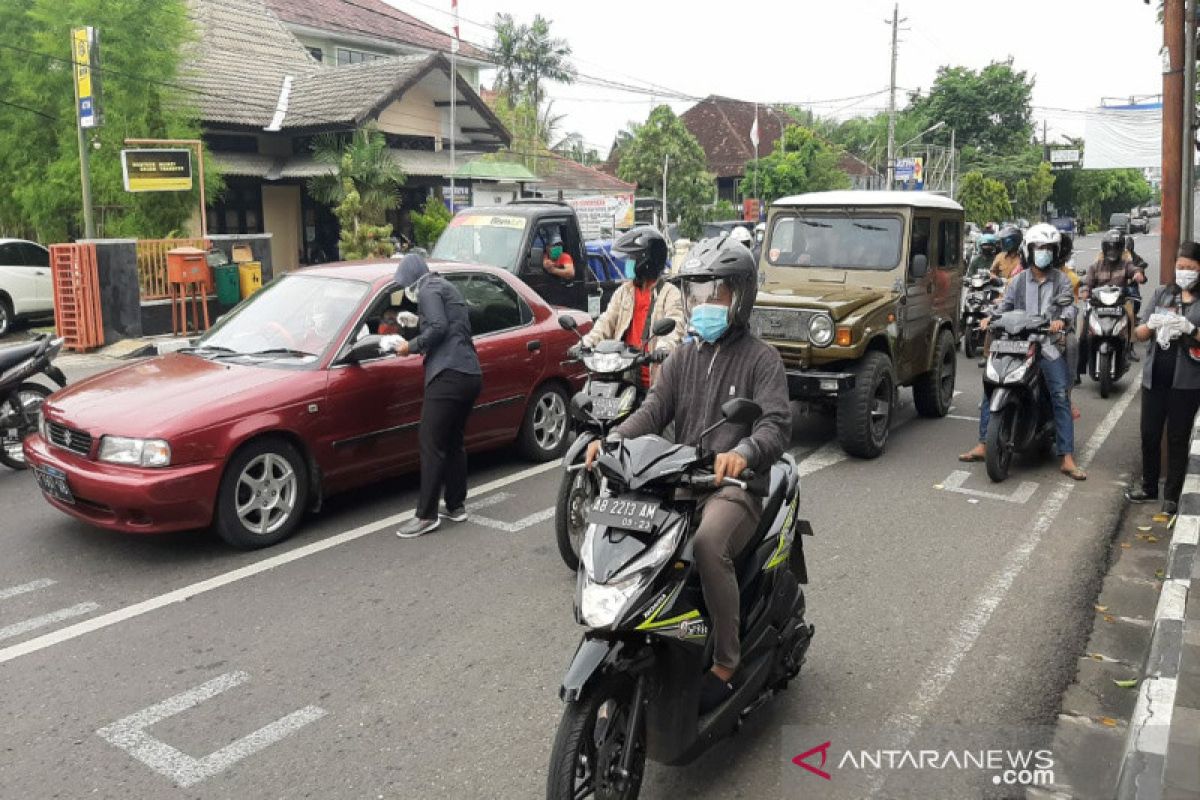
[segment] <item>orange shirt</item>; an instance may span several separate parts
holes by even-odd
[[[624,337],[625,344],[638,349],[643,349],[643,336],[650,317],[654,290],[654,285],[649,283],[640,287],[634,284],[634,306],[632,318]],[[643,366],[641,371],[643,383],[648,386],[650,382],[650,371],[648,366]]]

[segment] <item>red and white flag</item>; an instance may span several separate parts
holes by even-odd
[[[459,47],[460,31],[458,9],[458,0],[451,0],[451,6],[454,20],[453,29],[454,38],[452,44],[453,52],[457,52]]]
[[[758,117],[757,104],[755,107],[755,117],[750,132],[750,140],[756,149],[759,144],[759,134]]]

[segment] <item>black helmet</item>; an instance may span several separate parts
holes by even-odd
[[[619,236],[614,242],[611,249],[614,256],[618,258],[631,259],[635,262],[634,269],[635,279],[643,281],[656,281],[664,271],[667,262],[668,248],[666,240],[658,230],[650,226],[640,226],[632,229]]]
[[[1104,259],[1110,262],[1115,262],[1120,260],[1126,247],[1125,240],[1125,235],[1118,229],[1109,229],[1103,238],[1101,248]]]
[[[685,314],[690,315],[693,304],[692,300],[697,290],[714,289],[716,284],[723,284],[731,290],[732,296],[730,307],[730,328],[744,326],[748,323],[757,293],[757,267],[753,256],[749,250],[726,235],[702,240],[692,249],[671,280],[679,284],[683,297]]]
[[[1001,229],[998,235],[1000,241],[1001,247],[1004,252],[1013,252],[1019,249],[1023,240],[1023,235],[1018,227],[1010,225]]]

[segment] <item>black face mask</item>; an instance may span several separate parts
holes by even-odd
[[[647,263],[642,263],[635,266],[635,279],[642,282],[655,282],[661,275],[661,270],[655,270]]]

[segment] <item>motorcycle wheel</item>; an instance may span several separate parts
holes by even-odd
[[[1111,393],[1113,385],[1111,360],[1113,355],[1110,351],[1106,353],[1099,353],[1097,356],[1097,366],[1100,396],[1107,399]]]
[[[963,352],[967,359],[974,359],[978,351],[974,341],[975,337],[973,329],[967,331],[963,338]]]
[[[586,470],[580,470],[573,472],[563,472],[560,482],[555,509],[555,525],[557,545],[562,560],[570,570],[577,571],[579,564],[579,552],[587,526],[586,519],[587,511],[598,492],[598,484],[594,475]]]
[[[988,475],[991,480],[998,483],[1004,481],[1008,476],[1013,455],[1016,418],[1016,407],[1010,405],[990,416],[985,442],[986,450],[985,462]]]
[[[646,759],[645,734],[644,725],[637,733],[633,742],[626,742],[626,730],[635,688],[628,679],[614,674],[600,681],[581,699],[566,706],[555,739],[550,760],[546,800],[571,800],[582,797],[593,797],[597,800],[634,800],[638,797]],[[623,779],[617,772],[625,749],[631,746],[635,749],[629,776]]]
[[[14,470],[22,470],[27,468],[22,446],[24,439],[38,429],[40,418],[41,408],[45,400],[52,392],[48,387],[34,383],[22,383],[0,402],[0,462]]]

